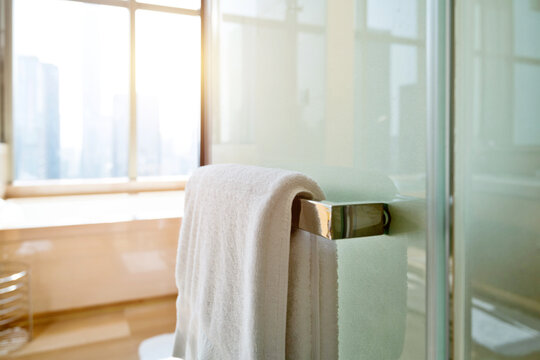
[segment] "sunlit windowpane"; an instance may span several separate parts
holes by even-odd
[[[186,175],[199,164],[200,125],[200,90],[201,68],[200,17],[137,10],[136,15],[136,62],[137,96],[138,176],[177,175]]]
[[[15,180],[40,180],[45,179],[122,177],[127,175],[129,110],[128,102],[129,86],[129,20],[128,11],[122,8],[58,0],[18,0],[14,2],[13,25],[13,119]]]
[[[167,6],[174,7],[190,9],[196,10],[201,8],[201,0],[137,0],[137,2],[151,4]]]
[[[303,7],[304,5],[299,4],[295,5],[289,1],[285,0],[259,0],[255,1],[251,0],[229,0],[219,2],[220,12],[226,16],[230,15],[243,16],[252,18],[269,19],[273,20],[284,21],[288,14],[293,14],[297,11],[299,15],[304,12]],[[305,19],[300,19],[301,23]]]

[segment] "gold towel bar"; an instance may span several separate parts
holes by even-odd
[[[388,233],[390,222],[390,215],[387,204],[383,203],[330,203],[297,198],[293,201],[292,222],[292,226],[324,237],[331,240],[335,240],[369,236],[380,235]]]

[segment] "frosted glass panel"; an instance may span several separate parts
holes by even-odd
[[[297,3],[301,10],[298,14],[298,23],[309,24],[324,25],[326,20],[326,0],[298,0]]]
[[[233,0],[231,1],[219,1],[220,12],[227,18],[239,16],[257,19],[285,20],[288,10],[295,7],[292,2],[285,0]]]
[[[538,41],[538,35],[540,32],[540,2],[533,0],[514,0],[512,12],[513,16],[512,20],[514,25],[513,38],[513,43],[515,55],[540,58],[540,41]]]
[[[518,63],[514,65],[514,89],[513,97],[515,102],[513,107],[514,127],[514,145],[540,146],[540,102],[538,97],[540,90],[540,61],[536,64]],[[538,22],[540,25],[540,17]],[[540,34],[539,28],[538,34]],[[538,59],[540,59],[539,53]]]
[[[540,258],[538,250],[540,245],[540,84],[540,2],[535,0],[493,1],[470,1],[462,0],[457,2],[456,72],[455,187],[455,266],[456,276],[455,354],[457,359],[540,359]]]
[[[414,38],[418,38],[418,31],[420,24],[418,20],[419,13],[418,10],[418,0],[367,0],[367,26],[370,30],[389,33],[395,36]]]
[[[217,1],[219,35],[212,53],[213,84],[211,97],[212,141],[211,158],[214,163],[235,162],[291,169],[305,172],[318,181],[331,201],[355,201],[372,200],[389,202],[394,216],[390,236],[345,240],[338,242],[339,310],[339,353],[341,359],[425,359],[425,160],[426,156],[425,25],[425,1],[301,1],[295,2],[262,0],[256,1]]]

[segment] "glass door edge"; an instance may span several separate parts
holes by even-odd
[[[452,10],[453,2],[449,0],[428,0],[426,13],[427,21],[427,47],[426,51],[427,73],[427,199],[427,223],[426,260],[427,264],[426,287],[426,359],[431,360],[448,359],[450,346],[449,325],[449,295],[450,291],[449,280],[449,255],[451,200],[450,194],[451,158],[450,144],[451,122],[450,112],[451,108],[450,98],[451,90],[451,60]]]

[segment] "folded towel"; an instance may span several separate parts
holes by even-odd
[[[178,251],[176,274],[178,287],[177,322],[173,355],[187,359],[328,359],[337,358],[337,316],[336,249],[333,243],[296,230],[291,240],[291,205],[295,197],[323,199],[323,193],[314,181],[299,173],[282,170],[236,165],[213,165],[200,168],[192,176],[186,188],[185,214],[182,225]]]

